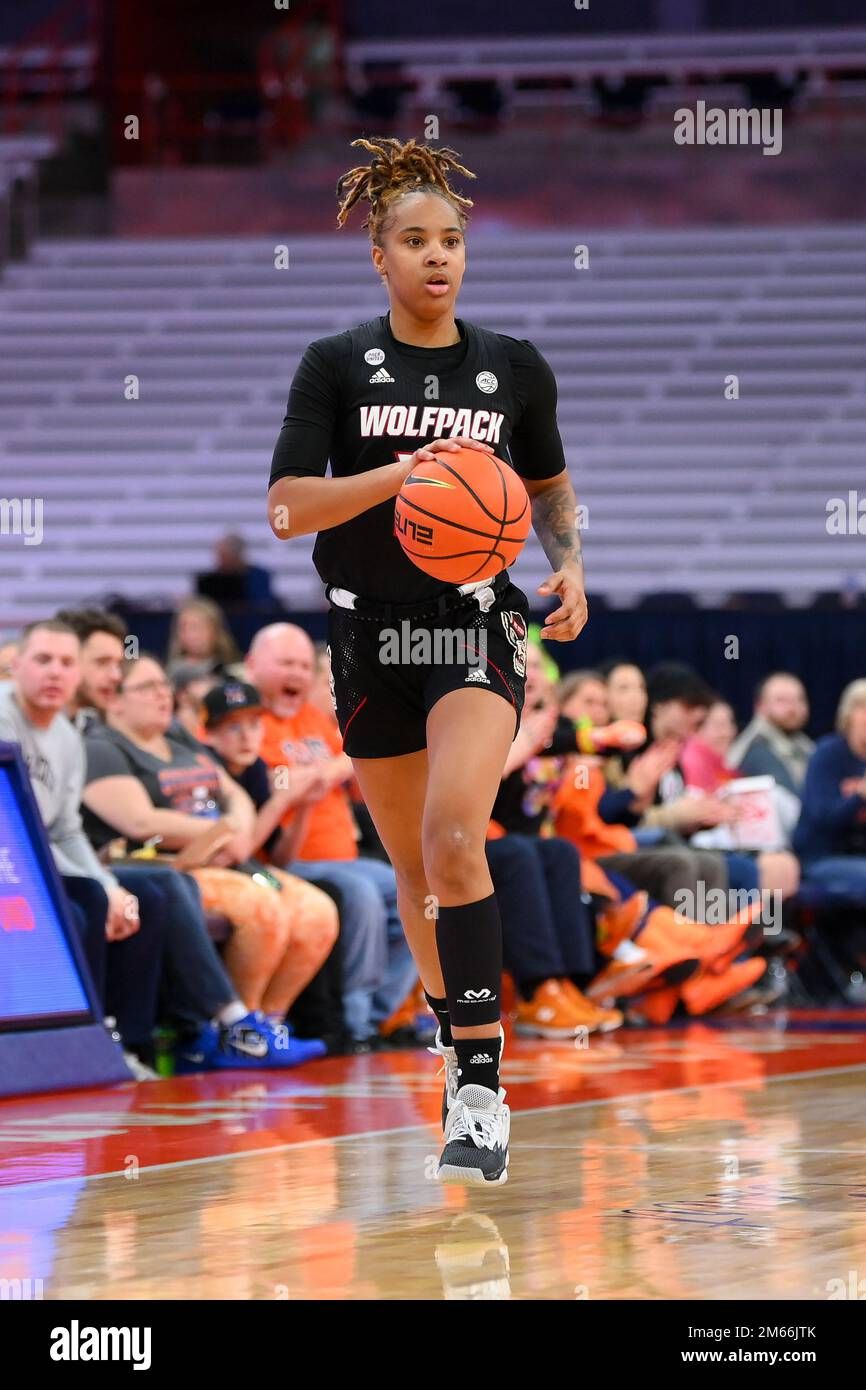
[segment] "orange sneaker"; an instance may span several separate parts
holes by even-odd
[[[627,997],[645,989],[650,981],[658,971],[648,952],[641,951],[642,959],[630,962],[613,959],[602,969],[586,987],[586,998],[592,1002],[597,1002]]]
[[[390,1016],[379,1024],[379,1030],[380,1036],[387,1038],[399,1029],[412,1027],[419,1011],[414,987],[413,989],[403,1002],[394,1011]],[[426,1007],[426,998],[423,1003]]]
[[[675,1011],[681,995],[680,986],[664,986],[647,992],[636,997],[629,1006],[628,1015],[631,1020],[638,1023],[660,1026],[667,1024]]]
[[[597,915],[596,923],[598,950],[606,956],[611,956],[622,940],[631,938],[637,929],[647,910],[648,896],[644,891],[633,895],[623,903],[614,904]]]
[[[752,923],[752,909],[747,909],[728,922],[713,926],[698,923],[681,917],[671,908],[657,905],[651,912],[636,942],[643,949],[651,942],[658,943],[663,940],[668,949],[675,945],[705,963],[728,954],[739,946]],[[753,911],[760,911],[760,904],[756,904]]]
[[[554,1039],[558,1038],[571,1039],[584,1027],[594,1032],[600,1025],[600,1012],[586,1000],[584,1009],[580,1009],[560,980],[550,979],[538,986],[531,1000],[518,1002],[515,1032],[522,1035]]]
[[[767,970],[767,961],[759,956],[733,965],[719,975],[709,971],[703,971],[694,979],[687,982],[680,991],[687,1012],[693,1016],[709,1013],[755,983]]]
[[[587,995],[581,992],[573,982],[567,979],[562,979],[559,983],[579,1011],[583,1020],[581,1026],[590,1026],[588,1021],[594,1015],[597,1019],[597,1030],[602,1033],[613,1031],[622,1026],[624,1019],[622,1012],[614,1007],[607,1008],[592,1002]]]
[[[679,985],[696,973],[701,963],[701,957],[694,941],[684,940],[668,929],[667,918],[658,916],[659,912],[666,913],[671,910],[655,908],[650,913],[633,944],[647,954],[653,966],[653,976],[658,984]]]

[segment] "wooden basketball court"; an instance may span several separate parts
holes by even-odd
[[[727,1028],[696,1025],[591,1040],[587,1049],[509,1039],[502,1074],[513,1110],[510,1181],[492,1190],[444,1187],[429,1179],[438,1148],[441,1087],[435,1060],[422,1051],[323,1061],[283,1074],[228,1073],[0,1103],[0,1276],[37,1282],[44,1299],[399,1299],[456,1297],[540,1299],[850,1299],[851,1272],[866,1271],[866,1176],[863,1157],[866,1015],[845,1010]]]

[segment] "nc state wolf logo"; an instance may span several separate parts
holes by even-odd
[[[506,637],[514,649],[513,664],[516,674],[523,677],[526,671],[526,639],[527,630],[526,623],[521,613],[516,611],[503,611],[501,615]]]

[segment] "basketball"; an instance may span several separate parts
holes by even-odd
[[[423,461],[404,481],[395,505],[394,532],[408,558],[426,574],[448,583],[461,584],[492,577],[515,562],[528,536],[532,511],[524,484],[511,467],[495,456],[467,448],[439,454],[436,460]]]

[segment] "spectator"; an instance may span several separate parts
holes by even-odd
[[[606,823],[597,813],[604,796],[604,777],[594,758],[581,757],[563,780],[555,804],[557,830],[576,843],[585,859],[604,872],[625,899],[621,912],[601,920],[605,953],[610,955],[621,930],[648,955],[654,977],[663,976],[667,985],[681,984],[680,996],[690,1014],[701,1014],[733,998],[762,971],[751,968],[745,972],[734,962],[751,919],[751,912],[736,915],[731,921],[707,927],[679,910],[683,889],[690,892],[695,905],[705,896],[698,893],[701,872],[715,873],[716,862],[680,845],[641,850],[626,826]],[[558,686],[562,712],[583,725],[607,717],[604,687],[597,672],[577,672],[565,678]],[[615,959],[591,993],[595,998],[608,982],[622,993]],[[633,896],[635,883],[653,894],[641,893],[637,906]],[[678,1000],[669,992],[666,1003],[672,1013]],[[683,967],[699,964],[701,969],[690,977]],[[609,729],[595,729],[595,734],[609,737]]]
[[[13,640],[0,644],[0,681],[11,679],[13,662],[17,650],[18,644]]]
[[[698,730],[686,740],[680,752],[679,763],[688,786],[712,794],[736,775],[730,768],[727,759],[738,729],[732,707],[723,700],[716,700],[708,709]]]
[[[274,598],[271,589],[271,576],[267,570],[249,563],[243,538],[235,533],[228,533],[218,540],[215,547],[215,563],[214,570],[198,574],[196,578],[196,588],[198,595],[219,603],[252,604],[273,604]]]
[[[162,991],[162,1005],[168,1022],[175,1028],[178,1038],[177,1059],[178,1071],[288,1065],[300,1060],[296,1045],[284,1029],[275,1028],[264,1016],[250,1013],[232,985],[207,930],[196,880],[168,865],[129,861],[112,866],[119,883],[142,902],[142,918],[148,920],[147,903],[152,892],[158,894],[158,916],[165,926]],[[57,616],[74,629],[80,640],[79,685],[66,710],[79,730],[101,727],[120,684],[124,661],[125,628],[119,617],[98,609],[65,610]]]
[[[155,1022],[162,957],[164,926],[157,912],[141,932],[138,902],[99,861],[83,832],[79,810],[85,767],[82,740],[63,712],[73,695],[79,680],[79,640],[73,629],[63,622],[52,620],[33,623],[23,631],[12,665],[13,678],[0,687],[0,739],[19,744],[55,861],[103,1008],[114,1016],[125,1047],[130,1053],[148,1056]]]
[[[697,730],[713,702],[714,696],[702,678],[688,667],[677,663],[663,663],[656,667],[647,682],[648,700],[646,720],[648,733],[646,745],[623,755],[621,770],[612,758],[607,767],[610,781],[628,786],[628,771],[653,745],[664,758],[664,768],[657,778],[647,780],[641,794],[634,797],[634,809],[640,808],[640,815],[635,817],[642,825],[656,827],[687,835],[700,828],[731,820],[731,811],[712,798],[685,797],[685,780],[678,765],[679,753],[687,738]]]
[[[803,732],[809,717],[808,696],[798,677],[778,671],[765,678],[757,688],[753,720],[734,741],[727,754],[729,765],[737,768],[741,776],[772,775],[778,785],[785,788],[796,797],[800,797],[808,761],[815,748],[813,741]]]
[[[293,769],[288,772],[289,784],[281,789],[274,786],[267,766],[259,754],[263,735],[261,699],[257,690],[248,683],[228,682],[214,687],[204,699],[203,722],[206,742],[227,772],[250,796],[256,811],[256,819],[251,848],[253,854],[262,851],[269,861],[292,861],[306,830],[308,819],[320,786],[314,769]],[[296,932],[300,942],[295,951],[296,969],[311,979],[321,963],[318,939],[314,922],[306,932],[297,933],[297,917]],[[290,875],[272,863],[269,869],[288,894],[292,891],[293,881]],[[295,816],[287,829],[281,828],[281,821],[291,808]],[[312,949],[309,961],[303,961],[303,942]],[[302,902],[297,911],[304,912]]]
[[[641,669],[635,665],[621,660],[611,665],[604,671],[608,705],[608,717],[612,720],[629,719],[644,723],[646,718],[647,700],[646,683]]]
[[[713,794],[689,794],[679,760],[681,751],[688,737],[697,731],[715,698],[703,679],[688,666],[678,663],[662,663],[649,673],[647,681],[649,701],[648,722],[654,742],[673,752],[673,764],[656,783],[654,791],[648,787],[641,824],[664,827],[689,839],[700,830],[733,823],[737,814],[734,807]],[[756,856],[746,852],[723,850],[730,892],[737,894],[777,893],[784,897],[794,893],[799,883],[799,868],[796,858],[788,851],[764,852]],[[634,775],[634,760],[642,750],[626,756],[627,774]]]
[[[215,602],[205,597],[192,597],[183,601],[175,614],[170,631],[167,670],[172,679],[178,667],[190,663],[202,666],[222,677],[239,674],[233,667],[240,667],[240,654],[226,623],[223,613]]]
[[[247,669],[264,702],[264,738],[260,754],[268,766],[310,779],[312,801],[305,831],[291,861],[280,860],[291,872],[314,882],[322,876],[335,883],[343,899],[343,955],[346,1026],[360,1049],[372,1047],[382,1027],[409,994],[418,975],[402,929],[396,874],[390,863],[360,854],[346,786],[353,777],[351,760],[342,752],[340,736],[332,721],[309,700],[315,673],[313,642],[301,628],[290,624],[273,624],[258,631],[247,657]],[[282,824],[289,827],[295,813],[289,810]]]
[[[335,906],[325,894],[294,879],[284,888],[273,884],[262,865],[254,876],[237,868],[249,860],[256,817],[248,797],[204,751],[167,734],[172,715],[170,686],[157,660],[144,656],[126,663],[117,693],[109,706],[107,726],[87,734],[88,771],[84,797],[88,833],[99,846],[120,833],[136,847],[157,836],[166,848],[185,851],[206,910],[225,914],[234,928],[225,953],[229,972],[248,1011],[281,1020],[308,977],[310,960],[319,965],[332,948],[337,928]],[[292,947],[303,940],[299,954]]]
[[[646,814],[658,794],[660,783],[675,768],[679,744],[673,737],[663,737],[653,744],[646,740],[637,755],[630,749],[621,755],[614,751],[605,759],[605,774],[618,785],[598,798],[597,809],[603,821],[629,829],[635,836],[632,846],[621,859],[616,852],[606,857],[601,866],[624,875],[664,905],[677,907],[676,894],[684,889],[690,891],[696,904],[701,898],[697,885],[704,883],[705,895],[728,887],[728,875],[721,855],[708,851],[697,851],[670,836],[670,844],[663,835],[658,843],[645,845],[636,833],[638,825],[653,818]],[[596,672],[575,672],[565,678],[558,689],[562,712],[572,720],[588,720],[594,725],[606,725],[609,714],[605,684]],[[637,709],[639,701],[633,696],[629,707]]]
[[[351,810],[357,829],[357,844],[360,857],[377,858],[389,863],[389,859],[368,809],[361,796],[357,782],[354,778],[347,784],[351,805]],[[331,681],[330,658],[327,643],[315,643],[315,676],[310,690],[309,701],[320,710],[327,720],[335,737],[342,741],[338,726],[330,687]]]
[[[730,767],[730,751],[737,732],[735,717],[731,706],[720,699],[711,706],[697,732],[686,741],[681,750],[679,762],[688,787],[714,796],[722,786],[742,775]],[[766,886],[771,880],[788,895],[795,891],[800,878],[794,859],[786,850],[799,816],[800,800],[787,787],[778,785],[773,778],[774,784],[769,792],[775,807],[781,839],[775,851],[764,851],[758,859],[762,885]],[[694,836],[693,846],[712,847],[715,837],[711,830]],[[765,772],[747,775],[772,775],[765,763]],[[752,767],[760,766],[760,759],[756,759]]]
[[[261,839],[260,855],[271,860],[270,869],[280,881],[284,871],[274,866],[280,843],[285,858],[292,859],[298,838],[306,824],[308,806],[304,801],[298,775],[290,783],[287,769],[282,790],[276,787],[270,770],[258,755],[262,737],[261,701],[255,688],[245,682],[218,683],[208,696],[203,713],[202,737],[229,773],[249,795],[259,815],[257,841]],[[334,949],[292,1006],[291,1016],[300,1036],[318,1036],[326,1039],[330,1052],[356,1051],[355,1040],[346,1033],[343,1014],[342,948]],[[343,900],[334,882],[318,876],[314,885],[336,900],[341,915]],[[279,821],[293,805],[297,812],[288,830],[283,831]]]
[[[802,859],[806,881],[818,884],[835,894],[866,906],[866,679],[857,679],[843,690],[838,707],[835,733],[820,739],[808,764],[804,785],[801,817],[794,836],[794,847]]]
[[[594,923],[582,885],[580,856],[573,844],[551,833],[551,803],[562,772],[562,752],[576,749],[576,730],[568,720],[558,720],[537,644],[526,641],[526,699],[519,729],[509,752],[493,811],[485,852],[502,916],[504,961],[515,982],[518,997],[516,1031],[530,1036],[572,1038],[581,1030],[606,1032],[621,1026],[624,1018],[618,1010],[597,1007],[582,991],[595,974]]]
[[[331,693],[331,674],[329,648],[325,642],[315,644],[315,674],[310,689],[309,699],[325,716],[336,730],[338,728],[333,699]]]
[[[186,663],[175,667],[172,682],[174,697],[174,716],[169,733],[182,739],[186,737],[199,742],[202,730],[201,716],[202,704],[207,693],[220,682],[220,676],[205,664],[195,663]]]

